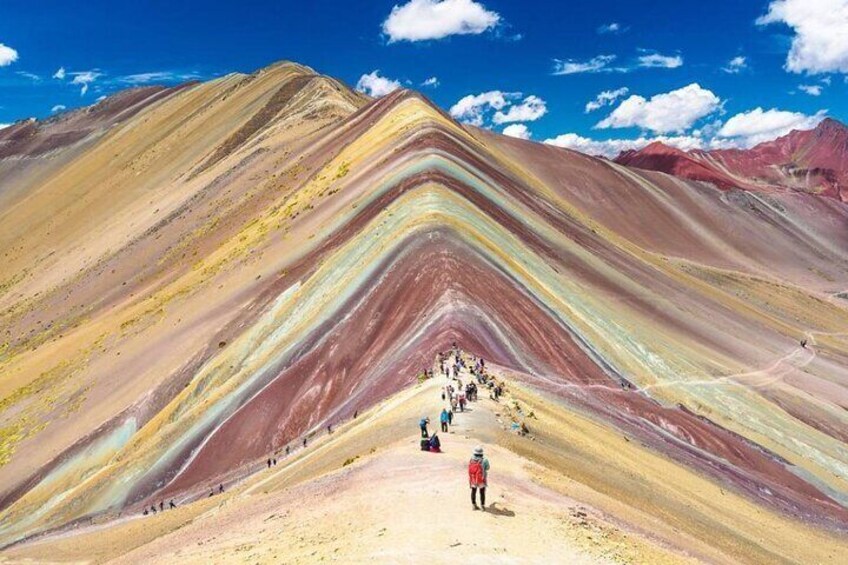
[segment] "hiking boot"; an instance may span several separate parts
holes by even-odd
[[[485,512],[486,511],[486,507],[483,505],[481,505],[480,509]]]
[[[473,510],[479,510],[480,508],[475,504],[473,504]]]

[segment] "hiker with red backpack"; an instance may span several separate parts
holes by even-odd
[[[474,449],[472,457],[468,465],[469,483],[471,490],[471,499],[474,510],[481,509],[485,511],[485,493],[487,485],[487,477],[490,466],[488,459],[484,457],[483,447],[479,446]],[[480,493],[480,507],[477,506],[476,497],[478,489]]]

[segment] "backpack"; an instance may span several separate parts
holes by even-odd
[[[469,481],[472,486],[481,486],[485,484],[485,477],[482,460],[478,459],[471,459],[468,467]]]

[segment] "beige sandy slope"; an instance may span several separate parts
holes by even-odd
[[[225,494],[189,503],[154,517],[126,516],[101,526],[77,529],[8,550],[3,557],[8,562],[38,561],[227,563],[395,562],[447,563],[460,559],[501,563],[556,563],[799,562],[838,563],[846,543],[776,515],[647,450],[606,427],[536,395],[509,377],[510,394],[499,403],[483,398],[458,416],[451,434],[443,435],[444,454],[418,452],[416,422],[425,413],[435,421],[442,404],[438,393],[445,380],[437,378],[405,390],[281,462],[279,466],[253,474]],[[474,445],[485,444],[492,466],[487,514],[471,510],[464,466]],[[506,430],[519,406],[535,439],[522,438]]]
[[[372,561],[445,563],[469,557],[487,558],[499,563],[532,562],[609,563],[683,561],[684,557],[605,521],[598,511],[533,481],[543,471],[533,463],[499,446],[486,446],[492,465],[488,512],[474,512],[470,505],[465,467],[469,453],[479,441],[479,430],[497,434],[499,405],[487,399],[474,404],[469,412],[459,414],[451,434],[442,434],[445,452],[437,455],[418,451],[416,421],[423,412],[434,418],[441,406],[438,392],[443,379],[435,379],[396,396],[271,471],[263,471],[224,495],[205,499],[153,517],[124,518],[110,526],[71,532],[7,551],[6,560],[107,561],[114,558],[121,562],[312,562],[326,560],[353,563]]]

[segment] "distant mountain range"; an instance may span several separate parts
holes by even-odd
[[[785,190],[807,192],[844,201],[848,200],[848,127],[836,120],[827,117],[815,129],[802,131],[795,130],[780,138],[759,144],[749,149],[695,150],[685,151],[657,142],[638,150],[622,152],[615,160],[619,164],[667,173],[682,178],[710,182],[724,189],[737,188],[759,191]]]

